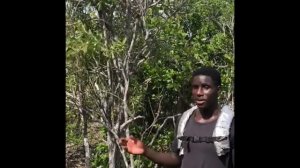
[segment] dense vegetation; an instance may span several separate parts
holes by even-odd
[[[123,167],[150,168],[159,166],[140,156],[131,156],[121,150],[116,141],[120,136],[133,135],[159,151],[167,151],[174,136],[174,127],[181,113],[190,107],[191,102],[190,88],[189,84],[192,71],[199,67],[208,65],[217,67],[222,74],[223,83],[220,98],[220,102],[232,105],[233,101],[234,59],[234,1],[229,0],[110,0],[66,0],[66,139],[66,151],[67,167],[101,167],[118,168]]]

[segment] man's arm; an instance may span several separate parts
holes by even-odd
[[[179,157],[176,153],[171,152],[167,153],[157,152],[147,147],[146,148],[145,153],[143,155],[147,157],[149,159],[158,164],[165,166],[173,167],[178,166],[180,165],[181,161]]]
[[[150,160],[158,164],[165,166],[172,167],[179,166],[181,162],[181,160],[177,154],[173,152],[167,153],[157,152],[150,148],[144,145],[145,144],[141,141],[132,137],[127,137],[129,138],[121,138],[119,142],[122,148],[126,151],[131,154],[142,155],[146,157]]]

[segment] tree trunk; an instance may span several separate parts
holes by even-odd
[[[88,140],[87,124],[87,117],[85,112],[83,113],[84,123],[84,128],[83,133],[84,137],[84,141],[85,157],[85,168],[90,168],[90,150]],[[85,111],[84,109],[83,111]]]
[[[90,168],[90,150],[88,140],[88,133],[87,129],[88,124],[87,117],[87,113],[83,108],[83,103],[81,86],[79,86],[79,91],[77,95],[78,95],[79,111],[81,115],[81,118],[83,122],[83,132],[84,142],[85,158],[85,168]]]
[[[109,160],[109,168],[115,168],[116,166],[116,161],[115,163],[116,159],[115,157],[116,155],[116,145],[113,141],[113,136],[108,130],[107,137],[108,148]]]

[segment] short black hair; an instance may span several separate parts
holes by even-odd
[[[200,68],[194,71],[192,75],[193,79],[196,76],[201,75],[210,76],[214,82],[216,86],[221,86],[221,76],[219,72],[216,68],[210,67],[203,67],[201,68]]]

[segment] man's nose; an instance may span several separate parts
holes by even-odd
[[[201,88],[200,87],[197,91],[197,95],[201,95],[199,96],[203,95],[203,89]]]

